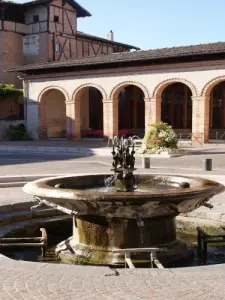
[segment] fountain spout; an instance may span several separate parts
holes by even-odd
[[[110,177],[111,179],[110,180],[106,180],[106,184],[107,186],[107,182],[113,182],[115,187],[117,191],[131,192],[135,190],[136,186],[135,182],[135,178],[133,174],[135,162],[135,158],[134,156],[135,152],[134,147],[134,142],[130,139],[127,140],[122,138],[119,141],[118,137],[113,139],[112,150],[113,159],[112,166],[112,171],[114,171],[114,174]]]

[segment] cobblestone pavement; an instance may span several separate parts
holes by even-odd
[[[181,299],[188,300],[196,299],[200,300],[213,299],[217,300],[221,299],[225,299],[225,269],[224,265],[216,266],[199,267],[180,269],[168,269],[164,270],[152,269],[122,269],[112,270],[106,267],[101,268],[61,265],[41,264],[22,262],[6,261],[9,259],[1,259],[0,276],[0,300],[6,300],[13,299],[20,300],[24,299],[49,300],[77,300],[97,300],[101,299],[112,300],[138,300],[142,299],[151,300]]]
[[[113,270],[107,267],[92,267],[26,262],[12,260],[0,255],[0,300],[60,300],[126,300],[171,300],[179,299],[186,300],[191,299],[202,300],[211,299],[216,300],[225,299],[225,265],[219,265],[185,268],[167,269],[163,270],[157,269],[119,269]],[[1,175],[21,175],[38,173],[52,174],[96,172],[109,172],[110,159],[96,157],[73,159],[52,158],[36,157],[36,161],[31,157],[5,157],[0,157],[0,169]],[[195,174],[199,172],[195,171],[197,159],[189,157],[172,160],[159,160],[155,163],[155,169],[146,170],[143,172],[168,172],[188,174]],[[25,196],[20,188],[2,188],[0,195],[0,205],[14,204],[29,201],[29,197]],[[219,154],[222,156],[214,155],[215,160],[221,170],[208,173],[199,171],[200,176],[212,174],[214,179],[225,182],[224,177],[219,175],[225,175],[225,164],[222,159],[225,154]],[[202,208],[204,212],[225,214],[225,206],[223,199],[224,193],[214,198],[215,207],[212,211]],[[181,170],[187,166],[189,170]],[[140,166],[141,160],[136,163]],[[200,160],[204,157],[200,155]]]

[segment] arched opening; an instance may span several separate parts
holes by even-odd
[[[161,120],[167,123],[172,126],[172,127],[176,132],[183,131],[187,132],[191,132],[192,126],[192,93],[189,87],[182,83],[173,83],[165,88],[162,93],[161,110]]]
[[[102,103],[103,96],[102,94],[97,88],[93,87],[86,87],[81,90],[78,93],[77,97],[79,98],[80,104],[80,136],[83,137],[94,137],[99,138],[103,137],[103,101]],[[75,108],[76,106],[76,98],[75,100]]]
[[[224,130],[225,128],[225,81],[223,81],[214,86],[210,94],[210,128],[211,134],[210,134],[212,137],[212,133],[219,130]]]
[[[142,90],[138,87],[134,85],[129,85],[121,90],[118,97],[119,115],[119,135],[125,135],[123,136],[133,135],[137,135],[142,137],[144,135],[145,127],[145,109],[144,94]]]
[[[66,138],[66,100],[64,94],[60,90],[54,89],[49,89],[41,95],[40,104],[40,138]]]

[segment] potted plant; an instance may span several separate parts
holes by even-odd
[[[158,123],[149,124],[148,126],[149,128],[146,133],[143,140],[142,145],[139,151],[139,153],[144,154],[148,154],[164,156],[176,156],[179,154],[181,154],[179,149],[178,151],[178,138],[171,126],[166,123],[162,122],[158,122]]]

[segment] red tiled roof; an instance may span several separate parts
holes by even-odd
[[[54,1],[52,0],[35,0],[24,2],[23,3],[14,1],[0,0],[0,4],[3,3],[11,5],[27,6],[38,4],[43,4],[48,3]],[[72,0],[67,0],[67,2],[71,4],[73,6],[77,13],[77,17],[87,17],[92,15],[78,3],[76,1]]]
[[[138,48],[138,47],[126,44],[114,41],[104,38],[88,34],[78,31],[77,32],[77,36],[83,38],[81,37],[86,38],[100,41],[102,42],[106,42],[106,43],[115,45],[119,46],[128,47],[126,48],[131,49],[140,50],[140,48]]]
[[[124,52],[91,57],[73,60],[69,60],[61,62],[56,62],[28,65],[12,68],[7,71],[11,72],[15,71],[19,72],[37,70],[64,68],[69,68],[74,67],[74,69],[79,68],[83,68],[87,66],[93,66],[99,65],[103,66],[109,64],[111,65],[121,63],[119,64],[136,62],[139,63],[145,62],[150,64],[156,63],[160,61],[164,61],[165,63],[170,59],[177,59],[186,58],[186,60],[191,61],[193,56],[198,56],[203,58],[210,55],[221,55],[225,55],[225,42],[219,42],[217,43],[204,44],[187,46],[167,48],[148,50],[144,51]]]

